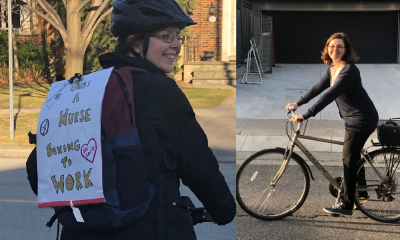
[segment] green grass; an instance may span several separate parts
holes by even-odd
[[[42,106],[46,98],[50,88],[50,84],[43,84],[39,85],[35,85],[20,87],[14,86],[13,91],[13,104],[15,109],[40,109]],[[0,87],[0,109],[9,109],[10,105],[9,88]]]
[[[30,86],[20,87],[15,86],[13,92],[14,96],[13,98],[14,104],[14,108],[19,109],[40,109],[42,106],[47,96],[50,86],[49,84],[44,84],[40,85],[34,85]],[[202,109],[211,109],[215,107],[228,97],[233,94],[234,90],[230,89],[221,89],[199,88],[192,88],[188,89],[183,89],[193,108]],[[0,87],[0,109],[9,109],[9,88]]]
[[[15,122],[15,136],[14,140],[10,140],[10,119],[9,114],[0,114],[0,146],[19,147],[29,147],[34,145],[29,144],[27,135],[29,131],[36,133],[37,122],[39,117],[39,113],[29,113],[23,112],[17,114]],[[228,89],[217,89],[195,88],[183,89],[193,108],[202,109],[210,109],[215,107],[228,97],[234,93],[234,90]],[[14,107],[24,109],[38,109],[42,107],[50,87],[48,83],[43,85],[39,85],[24,87],[14,87]],[[9,92],[8,88],[0,88],[0,109],[9,109]]]
[[[23,112],[18,114],[15,120],[14,119],[15,125],[14,140],[10,140],[10,118],[9,114],[0,114],[0,146],[17,147],[30,147],[34,145],[29,144],[28,136],[28,132],[36,133],[37,122],[39,117],[39,113],[25,113]]]
[[[188,89],[184,89],[182,90],[185,94],[187,97],[193,108],[198,109],[210,109],[214,108],[220,104],[223,101],[234,93],[234,90],[230,89],[221,89],[201,88],[192,88]]]

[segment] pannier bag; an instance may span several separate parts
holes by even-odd
[[[382,121],[379,122],[377,128],[378,139],[381,145],[386,146],[400,146],[400,121],[394,121],[394,119],[400,119],[400,118],[393,118],[388,120]]]

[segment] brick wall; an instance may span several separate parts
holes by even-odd
[[[32,24],[36,25],[30,29],[36,28],[35,29],[36,34],[28,35],[17,35],[17,39],[22,42],[33,41],[38,46],[44,46],[45,40],[46,38],[46,44],[50,44],[55,35],[54,36],[56,29],[52,26],[46,21],[44,19],[37,15],[35,15],[36,19],[36,21]],[[36,4],[35,8],[39,11],[43,13],[44,13],[43,9],[41,8],[39,4]],[[51,5],[51,1],[49,1],[50,3]]]
[[[190,46],[197,45],[195,61],[200,61],[200,57],[204,55],[203,51],[208,50],[214,50],[214,56],[213,61],[220,61],[221,59],[222,30],[222,0],[196,0],[196,8],[193,12],[192,19],[198,23],[192,27],[193,39],[191,39]],[[216,9],[214,14],[209,14],[209,9],[211,5],[211,2],[213,2]],[[212,15],[217,17],[217,20],[213,23],[207,19]]]

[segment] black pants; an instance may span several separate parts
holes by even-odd
[[[353,209],[354,204],[355,190],[357,182],[357,175],[356,164],[361,158],[360,152],[368,138],[371,134],[364,134],[351,131],[346,129],[343,150],[343,164],[344,168],[343,189],[341,193],[341,200],[344,206],[344,209],[348,210]],[[361,182],[365,182],[365,180],[360,179]],[[361,171],[365,171],[362,168]],[[364,176],[362,173],[360,176]]]

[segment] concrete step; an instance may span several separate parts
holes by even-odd
[[[236,78],[236,71],[228,70],[218,70],[214,71],[204,70],[196,70],[193,72],[193,76],[196,77],[212,77],[216,78],[225,77]]]
[[[202,61],[200,62],[185,62],[184,65],[185,72],[188,71],[192,72],[195,70],[199,70],[199,69],[216,71],[217,70],[228,70],[235,71],[236,69],[236,63],[234,62],[214,62]]]
[[[286,124],[287,120],[283,119],[255,119],[237,118],[236,121],[237,135],[272,136],[286,136]],[[322,136],[341,137],[343,138],[345,133],[344,120],[325,120],[309,119],[307,125],[303,124],[302,129],[302,133],[306,125],[306,131],[305,135],[317,137]],[[373,138],[377,138],[376,131],[370,136]],[[293,124],[294,127],[297,127],[297,124]],[[285,113],[285,108],[281,110]]]
[[[284,148],[290,145],[289,138],[286,136],[258,136],[240,135],[236,135],[236,151],[259,151],[263,149],[267,149],[279,147]],[[301,138],[297,139],[302,143],[307,150],[311,152],[331,152],[333,153],[342,152],[343,148],[343,145]],[[378,143],[378,138],[371,137],[365,142],[364,148],[370,151],[382,148],[381,146],[372,146],[371,139],[374,143]],[[318,138],[332,141],[343,142],[344,138],[342,137],[318,136]],[[294,150],[296,152],[302,152],[297,146]]]
[[[204,61],[200,62],[184,62],[183,71],[183,78],[184,82],[191,82],[195,72],[198,71],[206,71],[213,74],[214,73],[222,71],[231,71],[232,73],[236,71],[236,63],[234,62],[209,62]]]
[[[321,152],[311,152],[312,155],[324,166],[343,166],[342,155],[342,153]],[[248,151],[246,152],[236,152],[236,163],[237,165],[241,165],[245,160],[253,154],[257,152],[253,151]],[[310,167],[314,164],[301,152],[297,152],[306,162]],[[317,174],[317,172],[313,172],[313,174]]]
[[[193,77],[192,80],[192,84],[195,85],[200,85],[205,84],[205,85],[209,84],[226,85],[236,86],[236,80],[235,78],[223,77],[217,77],[219,78],[211,77]]]

